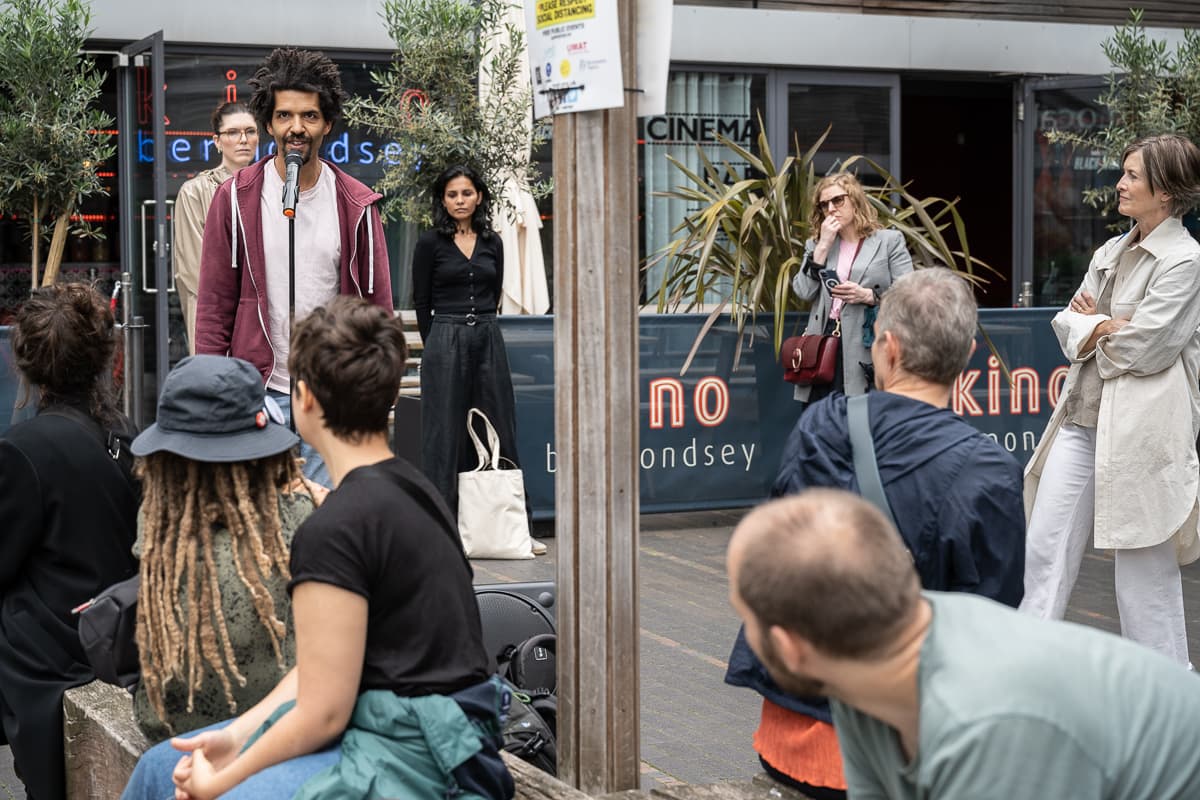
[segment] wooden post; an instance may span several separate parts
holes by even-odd
[[[636,788],[639,784],[640,740],[639,736],[638,511],[638,384],[637,380],[638,242],[636,187],[636,95],[626,91],[624,108],[556,116],[553,135],[555,268],[554,329],[556,400],[556,535],[558,543],[558,750],[560,779],[591,795]],[[617,0],[624,87],[635,87],[636,2]]]

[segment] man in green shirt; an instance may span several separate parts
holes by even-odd
[[[1149,800],[1200,798],[1200,679],[1164,657],[1119,637],[1070,623],[1036,620],[977,596],[922,592],[910,558],[897,533],[873,506],[848,492],[812,490],[759,507],[738,525],[727,552],[731,601],[743,619],[749,643],[785,692],[829,696],[844,761],[850,799],[1024,800],[1028,798]]]

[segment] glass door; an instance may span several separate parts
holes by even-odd
[[[814,167],[818,175],[826,174],[852,155],[866,156],[894,175],[900,178],[900,83],[898,75],[787,71],[775,74],[774,89],[769,94],[770,109],[768,115],[773,152],[795,154],[797,140],[803,152],[829,127],[830,132],[816,158]],[[864,182],[872,182],[868,169],[857,172]]]
[[[130,280],[128,316],[141,319],[143,327],[132,327],[125,359],[125,411],[140,428],[153,419],[159,389],[170,367],[170,338],[168,292],[174,291],[169,278],[170,239],[172,231],[169,206],[166,200],[166,160],[163,35],[161,31],[121,49],[119,64],[118,106],[119,150],[118,163],[121,270]]]
[[[1099,77],[1026,80],[1019,110],[1021,164],[1018,171],[1017,210],[1014,218],[1018,220],[1017,247],[1020,281],[1029,282],[1033,306],[1065,306],[1087,270],[1094,249],[1114,234],[1108,227],[1119,221],[1118,216],[1106,217],[1083,202],[1083,190],[1115,184],[1120,171],[1101,162],[1101,153],[1064,142],[1051,142],[1049,134],[1054,131],[1086,136],[1108,123],[1108,110],[1097,101],[1105,86]]]

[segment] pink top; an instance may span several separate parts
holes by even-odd
[[[836,270],[840,281],[844,283],[848,280],[853,262],[861,246],[861,240],[852,248],[846,246],[844,239],[839,248],[839,256]],[[831,319],[840,319],[841,313],[844,301],[834,298],[832,304],[830,314]]]

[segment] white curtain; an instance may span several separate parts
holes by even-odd
[[[500,309],[501,314],[544,314],[550,306],[545,265],[540,236],[542,224],[535,200],[528,190],[520,187],[512,176],[507,176],[501,186],[489,187],[499,196],[506,197],[513,216],[504,211],[505,203],[493,203],[494,216],[493,223],[501,238],[504,250],[504,276]],[[525,24],[524,8],[520,3],[508,6],[505,22],[493,35],[492,48],[508,44],[508,26],[523,31]],[[491,87],[490,74],[481,64],[479,87],[481,102],[486,106]],[[525,159],[529,159],[533,124],[531,107],[527,120]],[[522,55],[523,75],[530,76],[527,48]],[[483,60],[486,66],[490,57],[490,50]]]
[[[751,75],[698,72],[672,72],[668,80],[667,95],[667,111],[664,117],[652,117],[645,120],[643,179],[645,219],[645,255],[649,261],[675,237],[671,232],[687,214],[695,209],[693,204],[680,200],[653,196],[657,192],[691,184],[682,172],[666,159],[669,154],[698,175],[703,172],[696,145],[700,144],[709,160],[716,166],[727,160],[739,176],[744,176],[746,164],[727,148],[716,142],[717,131],[747,147],[751,143],[745,135],[751,128]],[[652,299],[661,284],[668,265],[659,262],[646,275],[648,297]]]

